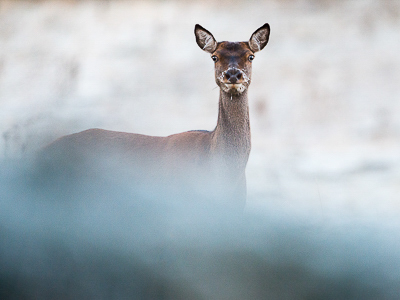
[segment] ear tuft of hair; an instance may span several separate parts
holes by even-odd
[[[265,23],[265,24],[256,30],[252,35],[249,41],[249,44],[250,48],[253,52],[257,52],[263,49],[267,44],[269,39],[270,31],[270,27],[268,23]]]
[[[215,39],[211,33],[207,30],[198,24],[197,25],[196,23],[194,32],[196,37],[196,41],[199,47],[203,50],[209,53],[213,53],[217,47],[217,43]]]

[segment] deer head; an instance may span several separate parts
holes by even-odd
[[[255,53],[261,50],[265,47],[269,40],[270,28],[269,24],[266,23],[252,34],[248,42],[230,42],[224,41],[218,43],[210,32],[198,24],[195,27],[195,34],[197,43],[201,49],[211,54],[211,58],[215,63],[215,74],[216,82],[222,91],[232,94],[241,94],[247,89],[251,81],[251,76],[252,62],[255,57]]]

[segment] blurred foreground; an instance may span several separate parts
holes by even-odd
[[[246,213],[241,216],[230,216],[220,211],[203,210],[148,197],[142,192],[139,198],[130,185],[117,179],[110,174],[88,178],[69,178],[68,183],[77,182],[71,186],[56,181],[55,186],[43,188],[47,174],[39,173],[27,163],[23,165],[10,163],[2,165],[0,183],[4,187],[0,193],[0,299],[7,299],[388,299],[397,299],[400,292],[400,227],[398,223],[385,224],[341,218],[341,222],[312,217],[304,218],[274,210],[266,214]]]

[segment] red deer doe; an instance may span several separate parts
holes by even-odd
[[[243,210],[246,200],[246,186],[245,169],[249,156],[251,144],[248,102],[248,90],[251,80],[252,63],[256,53],[265,47],[269,39],[270,29],[269,24],[265,24],[254,32],[248,42],[217,42],[211,33],[199,25],[195,25],[195,35],[198,46],[210,54],[215,66],[215,80],[220,89],[218,121],[214,131],[195,130],[163,137],[149,136],[137,134],[96,129],[91,129],[62,137],[46,147],[41,156],[45,160],[46,166],[50,166],[59,173],[64,173],[64,179],[68,178],[69,171],[78,169],[91,175],[114,172],[112,176],[122,180],[133,188],[141,191],[147,197],[155,197],[181,201],[187,203],[207,203],[208,208],[219,207],[223,209]]]

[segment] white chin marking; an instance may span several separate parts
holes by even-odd
[[[224,84],[222,87],[223,91],[227,92],[240,93],[238,94],[243,93],[246,88],[244,84]]]

